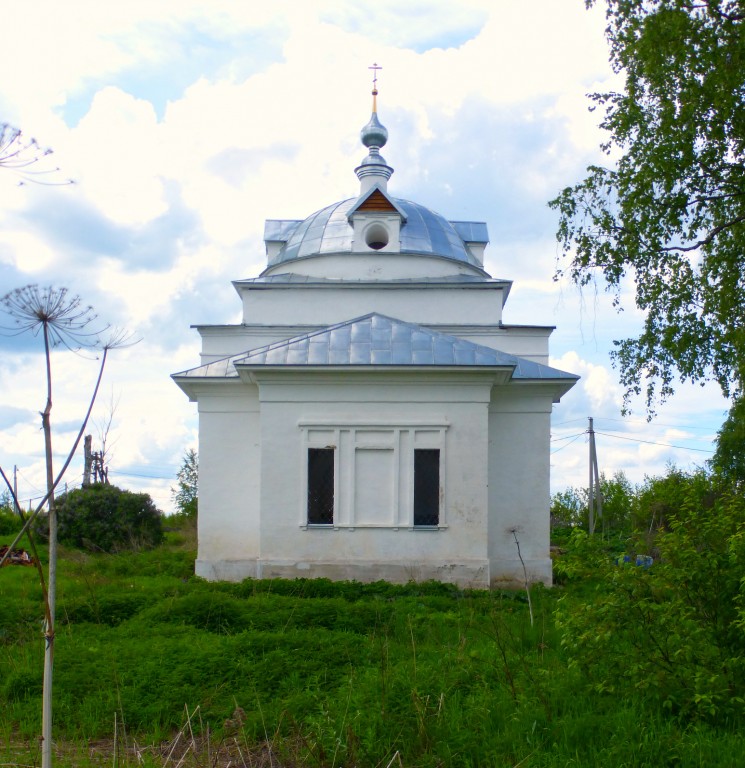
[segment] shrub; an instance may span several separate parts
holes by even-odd
[[[148,548],[160,544],[163,540],[162,516],[149,495],[144,493],[135,493],[107,484],[93,484],[62,495],[56,499],[58,522],[58,540],[63,543],[93,551],[113,552],[143,547]]]
[[[615,563],[610,556],[601,557],[598,545],[579,533],[577,542],[583,568],[594,566],[597,590],[579,601],[564,600],[558,616],[563,632],[563,643],[593,689],[621,696],[640,696],[686,718],[743,718],[745,714],[745,632],[745,497],[715,490],[703,472],[687,476],[675,472],[661,485],[676,498],[677,508],[661,493],[654,497],[665,501],[664,518],[668,529],[657,532],[653,545],[658,557],[650,568]],[[645,542],[641,539],[635,551],[640,552]],[[569,556],[563,567],[572,563]]]
[[[14,512],[12,508],[8,506],[0,506],[0,535],[4,535],[16,533],[21,527],[22,523],[18,515]]]
[[[687,473],[671,466],[664,477],[645,478],[644,484],[639,488],[633,514],[633,523],[636,530],[651,533],[659,529],[669,529],[670,519],[680,511],[685,503],[690,504],[693,498],[697,498],[697,504],[711,506],[713,492],[712,479],[703,471]]]

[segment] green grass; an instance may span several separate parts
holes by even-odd
[[[194,555],[181,534],[171,533],[165,547],[135,554],[91,555],[61,550],[55,670],[55,733],[61,765],[98,764],[86,747],[103,739],[106,764],[111,765],[115,726],[121,766],[127,759],[122,746],[139,746],[160,744],[186,732],[185,709],[199,713],[188,729],[202,765],[218,764],[219,747],[239,749],[245,765],[260,765],[270,746],[274,766],[595,766],[736,766],[742,758],[741,723],[683,723],[636,697],[627,699],[589,689],[562,649],[553,614],[560,595],[571,601],[574,584],[552,590],[533,587],[535,626],[531,626],[524,592],[471,592],[436,583],[406,585],[338,583],[322,580],[263,580],[211,585],[192,576]],[[34,569],[13,567],[0,570],[0,738],[0,762],[32,764],[38,755],[42,682],[41,592]],[[166,765],[165,757],[145,752],[140,764]]]

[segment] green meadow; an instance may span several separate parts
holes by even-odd
[[[56,764],[83,766],[421,766],[737,766],[743,759],[743,707],[737,695],[712,696],[700,707],[672,682],[655,684],[655,654],[635,654],[635,636],[610,630],[607,596],[613,591],[586,565],[593,560],[586,539],[567,543],[556,588],[531,587],[533,624],[525,592],[468,591],[441,584],[334,583],[324,580],[248,580],[239,584],[208,583],[193,576],[193,534],[186,523],[155,550],[101,556],[63,548],[60,560],[54,692]],[[34,568],[13,566],[0,569],[0,764],[29,766],[39,763],[42,673],[42,594]],[[614,568],[639,586],[652,569]],[[601,623],[593,624],[593,606],[603,603]]]

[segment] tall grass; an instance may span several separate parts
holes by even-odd
[[[193,577],[193,556],[181,534],[170,534],[170,543],[156,550],[128,555],[87,555],[63,550],[60,564],[55,703],[55,732],[60,765],[181,765],[385,766],[667,766],[738,765],[743,751],[737,723],[682,723],[638,697],[623,699],[610,692],[590,691],[564,654],[554,616],[558,597],[571,601],[576,585],[550,590],[532,586],[534,627],[524,592],[473,592],[437,583],[407,585],[338,583],[322,580],[265,580],[212,584]],[[33,764],[40,724],[42,663],[41,594],[33,569],[8,567],[0,571],[0,737],[0,763]]]

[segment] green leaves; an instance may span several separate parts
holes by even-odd
[[[563,631],[562,642],[592,690],[612,692],[625,697],[642,690],[647,701],[656,703],[685,719],[743,718],[745,709],[741,692],[745,689],[745,634],[743,630],[745,603],[745,500],[738,494],[718,490],[702,472],[690,476],[670,475],[675,481],[668,490],[676,508],[666,510],[667,531],[659,532],[652,543],[657,555],[651,568],[617,563],[586,535],[578,532],[573,554],[562,566],[571,574],[594,572],[597,589],[589,596],[562,599],[558,620]]]
[[[650,411],[655,401],[670,396],[676,373],[684,380],[715,379],[725,394],[740,391],[745,370],[745,343],[741,329],[745,324],[745,43],[743,2],[693,4],[679,0],[654,0],[645,4],[628,0],[607,0],[608,36],[614,69],[625,76],[625,92],[592,94],[592,100],[605,111],[600,125],[609,133],[603,151],[619,160],[610,168],[590,167],[586,179],[566,189],[549,204],[561,214],[557,236],[564,252],[555,275],[567,275],[580,286],[601,278],[618,300],[623,281],[634,280],[636,306],[646,312],[645,327],[638,338],[618,340],[614,356],[628,395],[644,392]]]
[[[135,493],[107,484],[95,484],[73,490],[57,498],[58,532],[59,541],[77,547],[93,551],[114,552],[130,549],[147,548],[160,544],[163,540],[162,517],[149,495],[144,493]]]
[[[193,449],[189,449],[185,452],[181,467],[177,474],[178,488],[170,490],[173,500],[180,514],[190,517],[196,517],[198,509],[198,453]]]

